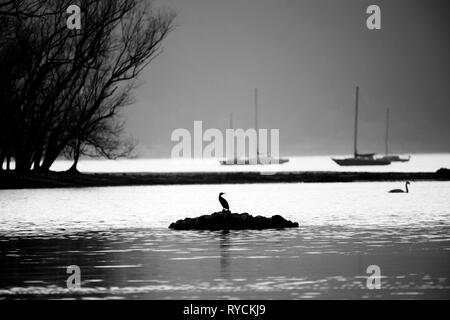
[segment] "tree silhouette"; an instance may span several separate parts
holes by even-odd
[[[134,143],[122,138],[123,120],[121,110],[131,102],[131,95],[139,75],[148,64],[161,53],[162,43],[174,26],[175,15],[169,11],[156,11],[144,0],[91,1],[85,0],[79,2],[83,13],[83,29],[70,31],[66,27],[66,8],[71,4],[71,0],[36,1],[41,5],[31,14],[0,14],[0,34],[4,40],[0,42],[1,83],[0,96],[1,117],[0,164],[6,161],[8,169],[10,159],[14,158],[17,171],[41,170],[46,172],[60,155],[64,155],[74,159],[73,172],[81,155],[102,156],[109,158],[130,155]]]

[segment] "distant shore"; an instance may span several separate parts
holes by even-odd
[[[166,173],[87,173],[73,174],[65,172],[33,173],[0,172],[0,189],[23,189],[46,188],[66,188],[89,187],[124,186],[153,185],[178,185],[201,184],[233,184],[266,183],[294,183],[298,182],[311,183],[352,182],[403,181],[409,180],[416,181],[450,181],[450,169],[441,169],[436,172],[336,172],[316,171],[294,172],[279,172],[269,175],[258,172],[188,172]]]

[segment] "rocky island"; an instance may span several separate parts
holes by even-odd
[[[179,230],[209,230],[213,231],[218,230],[246,230],[244,229],[253,230],[271,229],[292,228],[297,228],[300,224],[285,219],[279,215],[275,215],[270,218],[259,216],[254,217],[247,213],[233,213],[226,211],[216,212],[215,213],[194,218],[187,218],[183,220],[179,220],[169,226],[170,229]]]

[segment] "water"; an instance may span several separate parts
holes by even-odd
[[[402,298],[450,298],[450,182],[412,182],[410,194],[388,194],[386,190],[403,186],[398,183],[373,183],[285,184],[161,186],[36,190],[0,190],[0,298],[51,298],[214,299]],[[287,230],[215,232],[177,231],[167,229],[170,222],[189,216],[195,216],[220,210],[217,196],[222,190],[234,211],[265,215],[282,214],[285,218],[300,222],[300,228]],[[366,285],[368,265],[378,265],[381,269],[381,290],[369,290]],[[69,290],[66,286],[68,265],[78,265],[81,269],[81,289]]]
[[[450,167],[450,154],[444,153],[442,154],[420,154],[412,155],[411,161],[404,163],[394,162],[387,166],[342,167],[333,162],[330,156],[303,156],[289,157],[289,162],[282,165],[275,165],[263,166],[259,165],[235,166],[221,166],[218,160],[213,158],[205,159],[144,159],[122,160],[81,160],[78,167],[83,172],[195,172],[214,172],[218,171],[222,172],[237,171],[357,171],[384,172],[434,172],[443,167],[447,168]],[[53,165],[52,170],[59,171],[63,171],[69,169],[72,163],[68,161],[59,160]],[[334,157],[339,158],[344,158],[349,156],[342,155]]]

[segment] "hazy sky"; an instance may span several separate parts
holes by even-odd
[[[193,129],[193,120],[202,120],[206,128],[227,128],[229,120],[229,112],[233,113],[235,127],[249,128],[253,126],[253,88],[259,88],[260,128],[280,128],[280,151],[282,155],[323,154],[348,154],[352,152],[355,85],[361,87],[360,114],[360,141],[359,148],[361,152],[382,152],[384,144],[385,111],[388,106],[391,110],[391,150],[399,152],[450,152],[450,18],[450,0],[408,0],[371,1],[357,0],[158,0],[157,4],[169,7],[178,12],[177,29],[170,34],[164,45],[164,53],[153,62],[141,77],[141,86],[135,91],[136,103],[127,109],[127,129],[141,144],[142,156],[169,157],[173,144],[170,140],[171,132],[177,128]],[[366,8],[372,4],[380,5],[382,15],[382,30],[373,31],[366,29]]]

